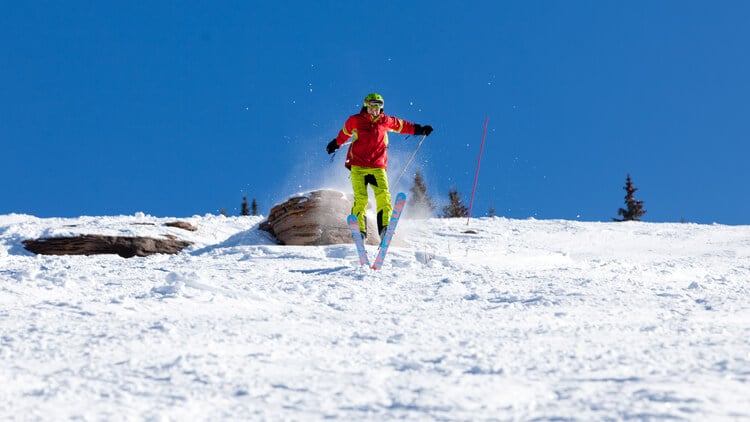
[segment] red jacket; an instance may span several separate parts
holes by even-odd
[[[387,131],[408,134],[414,134],[414,124],[405,120],[385,115],[382,111],[379,116],[373,117],[363,108],[361,112],[349,117],[336,138],[336,142],[339,146],[343,144],[351,137],[353,141],[350,145],[345,163],[346,167],[356,166],[372,168],[387,168],[387,152],[388,140]]]

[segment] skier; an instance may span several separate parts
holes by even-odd
[[[388,139],[387,132],[429,136],[433,130],[432,126],[415,124],[393,116],[386,115],[383,110],[384,100],[380,94],[370,93],[364,99],[364,104],[359,113],[349,117],[336,137],[326,147],[328,154],[332,154],[350,138],[353,138],[347,153],[345,165],[351,172],[351,178],[354,195],[354,202],[351,213],[357,217],[361,234],[364,239],[367,235],[366,210],[368,199],[367,186],[371,184],[376,202],[378,232],[382,240],[388,225],[393,210],[386,171],[387,167],[387,153]]]

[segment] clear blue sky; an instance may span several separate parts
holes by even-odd
[[[258,201],[261,214],[289,196],[339,177],[343,188],[348,187],[341,154],[332,163],[324,149],[349,115],[357,112],[366,93],[376,91],[385,96],[387,113],[436,128],[420,150],[411,170],[422,169],[434,201],[445,202],[450,187],[456,187],[469,204],[485,116],[490,119],[473,213],[477,218],[493,206],[500,217],[609,221],[623,204],[625,177],[630,173],[647,210],[644,221],[750,224],[748,189],[750,147],[750,2],[742,1],[561,1],[377,2],[311,1],[297,2],[199,1],[143,2],[54,1],[4,2],[0,16],[0,213],[25,213],[43,217],[145,213],[160,216],[185,216],[226,211],[237,215],[243,194]],[[393,159],[388,173],[395,179],[417,140],[396,134],[391,137]]]

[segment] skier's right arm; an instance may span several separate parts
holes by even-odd
[[[340,145],[344,144],[356,131],[355,123],[354,119],[351,117],[346,120],[346,121],[343,127],[339,132],[336,138],[329,142],[326,148],[327,153],[331,154],[339,149]]]

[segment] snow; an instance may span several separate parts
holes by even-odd
[[[464,219],[401,220],[395,242],[381,271],[358,268],[355,246],[280,247],[257,227],[262,217],[195,216],[184,219],[200,229],[194,233],[162,225],[175,219],[144,215],[67,218],[43,218],[13,214],[0,217],[0,419],[166,420],[379,420],[638,419],[667,418],[699,420],[750,419],[750,226],[514,220],[502,218]],[[179,254],[126,259],[115,256],[34,256],[23,249],[22,240],[79,233],[158,236],[169,233],[196,244]]]

